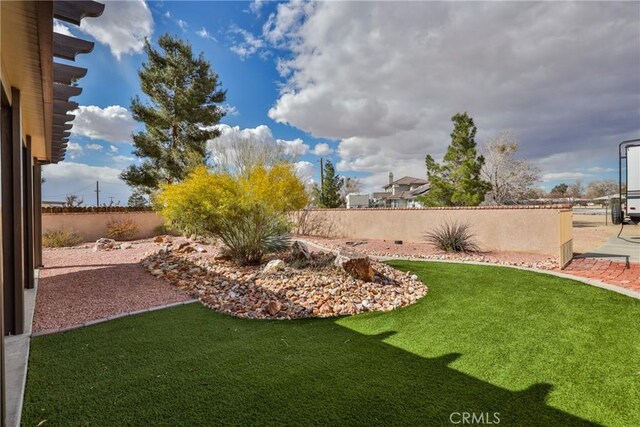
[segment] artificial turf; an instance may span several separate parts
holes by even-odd
[[[562,278],[504,268],[437,263],[393,262],[394,266],[414,272],[429,286],[429,294],[415,305],[387,313],[371,313],[347,318],[286,321],[243,320],[221,315],[196,304],[139,315],[65,333],[32,339],[23,419],[25,426],[46,425],[137,425],[442,425],[461,424],[465,412],[499,425],[640,425],[640,301]]]

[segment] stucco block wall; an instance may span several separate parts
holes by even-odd
[[[80,235],[85,242],[89,242],[94,241],[106,235],[107,226],[110,222],[128,219],[135,221],[139,229],[136,239],[151,237],[158,234],[158,228],[164,224],[164,219],[154,212],[145,211],[143,212],[96,212],[74,213],[43,213],[42,220],[42,225],[43,233],[49,230],[69,230],[74,231]]]
[[[469,224],[478,244],[482,250],[508,251],[537,253],[560,257],[561,247],[571,240],[571,209],[527,208],[500,208],[443,209],[348,209],[299,211],[294,214],[294,221],[299,222],[298,231],[304,234],[331,237],[362,239],[402,240],[406,242],[424,242],[423,234],[440,226],[447,220],[458,220]]]

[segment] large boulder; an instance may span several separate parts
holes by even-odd
[[[278,259],[274,259],[274,260],[269,261],[262,271],[264,273],[271,273],[283,270],[285,269],[285,264],[283,260]]]
[[[368,282],[372,282],[374,279],[374,270],[371,264],[370,258],[364,254],[352,251],[347,251],[341,250],[337,255],[334,261],[334,265],[335,265],[343,270],[354,278]]]
[[[296,260],[307,261],[311,259],[311,256],[308,248],[306,244],[297,240],[292,243],[291,249],[291,259]]]

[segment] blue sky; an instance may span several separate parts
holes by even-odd
[[[479,146],[505,129],[517,136],[521,154],[542,167],[542,186],[548,189],[557,183],[617,178],[617,141],[640,136],[640,3],[446,3],[424,2],[399,3],[325,2],[108,2],[103,17],[84,19],[82,28],[58,24],[55,29],[97,42],[93,53],[79,56],[76,64],[90,70],[80,82],[85,91],[74,100],[80,104],[65,162],[45,167],[44,200],[62,200],[69,192],[82,196],[88,205],[95,203],[94,182],[101,181],[101,200],[126,203],[129,190],[116,176],[133,161],[130,131],[141,129],[132,120],[128,111],[132,97],[140,93],[137,71],[144,58],[141,48],[144,36],[154,41],[165,32],[185,38],[211,62],[227,94],[224,134],[258,138],[266,143],[280,141],[299,154],[299,170],[304,179],[318,180],[318,154],[333,161],[342,175],[360,177],[366,189],[374,192],[385,183],[387,173],[425,177],[424,155],[442,156],[449,142],[450,116],[465,110],[477,121]]]

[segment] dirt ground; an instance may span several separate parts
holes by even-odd
[[[620,225],[612,225],[610,221],[605,225],[606,216],[602,215],[589,215],[573,214],[573,239],[574,237],[573,247],[574,253],[581,253],[593,251],[602,245],[612,236],[617,235],[620,230]],[[631,237],[636,236],[640,236],[640,225],[625,225],[621,235]]]

